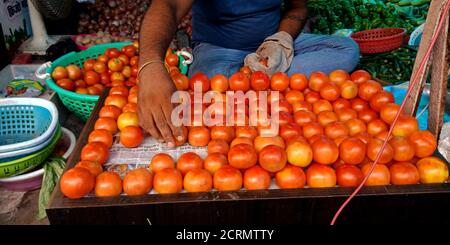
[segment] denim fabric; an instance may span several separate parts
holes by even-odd
[[[349,72],[353,70],[359,61],[359,47],[352,39],[343,37],[326,35],[320,35],[303,33],[294,40],[294,58],[290,67],[286,72],[290,75],[294,73],[303,73],[308,76],[314,71],[321,71],[328,73],[337,69],[342,69]],[[244,58],[250,52],[241,50],[224,48],[203,42],[194,46],[193,52],[194,60],[189,69],[189,77],[198,72],[206,73],[209,78],[219,73],[229,76],[236,72],[242,67]]]

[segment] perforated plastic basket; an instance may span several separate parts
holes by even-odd
[[[406,33],[406,29],[402,28],[380,28],[378,29],[374,29],[357,32],[351,34],[351,38],[355,40],[358,44],[360,48],[360,52],[364,54],[369,54],[387,52],[398,48],[402,45],[404,37]]]
[[[52,153],[61,135],[61,127],[57,126],[57,131],[55,135],[49,145],[48,145],[43,149],[37,152],[27,156],[7,162],[0,163],[0,177],[6,177],[18,175],[29,171],[35,168],[44,162],[48,156]]]
[[[47,100],[38,98],[7,98],[0,100],[0,152],[4,153],[34,147],[43,143],[53,136],[53,135],[58,123],[58,112],[56,106],[51,102]]]

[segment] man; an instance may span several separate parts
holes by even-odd
[[[153,0],[151,5],[143,20],[140,36],[139,109],[139,117],[141,126],[153,136],[163,142],[167,142],[169,147],[174,146],[174,138],[183,139],[182,129],[172,126],[171,119],[172,106],[170,102],[171,96],[175,89],[170,77],[163,64],[164,54],[176,30],[177,25],[183,16],[192,8],[193,20],[193,47],[194,62],[190,65],[189,75],[201,72],[207,74],[209,78],[219,73],[229,76],[238,71],[241,66],[247,65],[253,70],[262,70],[269,74],[282,71],[290,75],[294,73],[304,73],[308,76],[313,71],[329,72],[336,69],[353,70],[359,61],[359,50],[357,44],[348,38],[300,33],[307,19],[306,0],[295,0],[285,1],[285,6],[284,16],[280,14],[281,0]]]

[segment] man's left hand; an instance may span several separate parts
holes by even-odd
[[[259,70],[264,72],[271,76],[273,74],[279,71],[284,72],[290,67],[294,55],[293,46],[293,40],[290,34],[284,31],[280,31],[266,38],[264,41],[256,51],[255,53],[252,53],[246,56],[244,63],[247,66],[253,71]]]

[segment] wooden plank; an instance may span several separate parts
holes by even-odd
[[[429,115],[428,113],[428,127],[431,132],[438,138],[441,129],[443,124],[443,120],[445,108],[445,99],[447,92],[448,66],[447,55],[448,51],[447,40],[448,36],[449,18],[448,13],[445,17],[445,21],[443,25],[437,41],[433,51],[432,66],[430,88]]]
[[[437,30],[437,24],[439,20],[439,12],[443,7],[446,1],[444,0],[433,0],[430,5],[420,45],[417,54],[411,78],[415,77],[418,72],[419,66],[425,55],[427,49],[430,45],[432,36]],[[406,114],[411,115],[415,115],[425,83],[428,72],[429,67],[431,64],[431,62],[427,62],[426,68],[421,71],[418,76],[418,80],[415,85],[410,94],[406,99],[407,101],[403,110]]]

